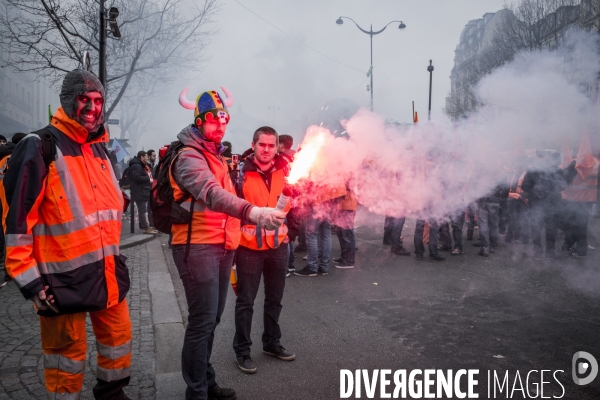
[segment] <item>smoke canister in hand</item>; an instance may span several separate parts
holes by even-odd
[[[282,193],[279,197],[276,207],[275,207],[277,210],[285,212],[288,205],[289,204],[292,192],[291,191],[286,185],[282,191]]]

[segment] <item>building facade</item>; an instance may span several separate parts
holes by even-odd
[[[40,129],[49,123],[49,105],[53,113],[57,109],[59,102],[58,94],[52,89],[48,81],[43,78],[38,78],[32,73],[19,73],[11,71],[7,68],[0,68],[0,134],[8,137],[17,132],[29,132]],[[5,54],[0,50],[0,61],[4,61]]]

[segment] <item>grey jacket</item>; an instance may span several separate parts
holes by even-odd
[[[245,200],[241,199],[222,188],[211,171],[204,157],[196,151],[185,151],[177,158],[173,170],[173,175],[177,183],[191,194],[200,205],[204,205],[213,211],[220,212],[241,220],[249,220],[249,214],[253,206]],[[215,143],[207,141],[201,138],[194,127],[191,125],[186,127],[178,134],[178,138],[185,146],[205,151],[220,157],[221,149],[217,147]]]

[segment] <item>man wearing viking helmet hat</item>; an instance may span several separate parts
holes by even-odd
[[[285,213],[272,208],[254,206],[245,200],[238,198],[229,176],[227,164],[222,154],[226,147],[221,144],[230,117],[227,107],[232,105],[233,98],[230,92],[222,87],[226,97],[225,103],[216,91],[207,91],[199,95],[194,103],[186,99],[187,89],[182,92],[179,99],[181,106],[194,111],[194,123],[186,127],[179,133],[178,138],[185,147],[179,152],[171,166],[170,177],[174,197],[184,208],[193,210],[191,224],[174,224],[172,230],[172,247],[173,257],[183,283],[188,305],[189,314],[182,352],[182,373],[187,386],[185,399],[236,399],[235,390],[220,388],[215,381],[215,372],[210,362],[215,328],[218,324],[225,305],[234,253],[240,242],[240,220],[250,221],[272,231],[282,224]]]

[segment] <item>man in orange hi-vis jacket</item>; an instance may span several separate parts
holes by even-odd
[[[6,253],[6,266],[24,297],[33,301],[40,317],[41,336],[44,355],[45,381],[48,398],[78,399],[83,385],[86,354],[86,312],[90,314],[98,350],[97,383],[93,390],[96,399],[128,399],[122,389],[129,383],[132,333],[128,307],[125,299],[130,283],[125,257],[118,255],[124,199],[104,147],[109,138],[103,127],[104,113],[104,88],[96,77],[87,71],[75,70],[65,75],[60,95],[61,106],[54,115],[50,124],[38,134],[30,134],[17,145],[10,159],[4,182],[8,211],[5,215]]]

